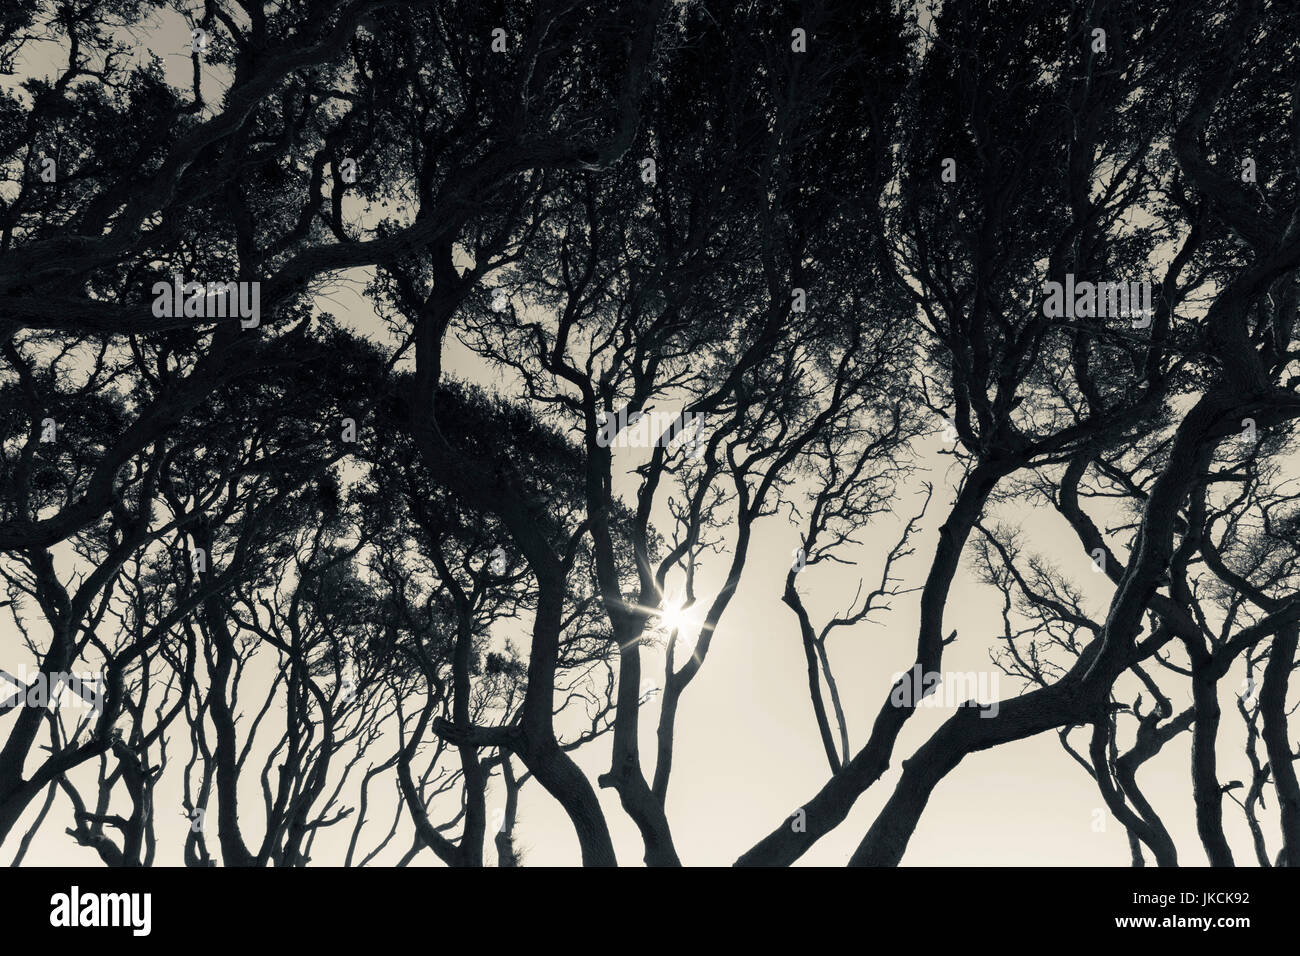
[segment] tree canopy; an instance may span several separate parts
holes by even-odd
[[[5,614],[0,711],[0,838],[18,863],[70,842],[108,865],[527,864],[532,808],[557,806],[574,863],[688,865],[701,854],[676,791],[700,794],[712,781],[699,747],[741,747],[704,726],[751,677],[724,648],[758,640],[791,650],[784,741],[810,758],[799,806],[752,823],[738,865],[791,865],[825,839],[852,865],[900,864],[936,789],[978,779],[965,758],[1053,733],[1062,745],[1052,772],[1076,773],[1126,835],[1129,863],[1287,866],[1300,857],[1300,793],[1289,721],[1300,626],[1296,423],[1300,418],[1300,12],[1284,0],[945,3],[471,0],[204,0],[30,0],[0,12],[0,615]],[[1007,679],[992,699],[940,700],[962,675]],[[1200,847],[1177,846],[1166,801],[1184,792]],[[865,830],[845,823],[870,788],[888,791]],[[946,663],[971,647],[984,659],[977,676]],[[733,727],[756,734],[764,700]],[[952,711],[929,725],[917,714],[938,701]]]

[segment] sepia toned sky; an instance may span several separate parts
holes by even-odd
[[[793,551],[800,543],[798,528],[783,515],[759,520],[740,587],[717,628],[708,659],[681,699],[667,811],[678,851],[686,865],[729,865],[817,791],[830,774],[809,701],[805,661],[795,615],[779,600]],[[1124,829],[1105,810],[1096,786],[1062,748],[1054,732],[970,756],[940,784],[908,847],[903,865],[1128,865],[1130,855]],[[914,542],[915,552],[896,568],[908,588],[922,582],[960,473],[937,434],[923,443],[922,473],[900,491],[896,520],[862,529],[854,566],[820,565],[801,574],[798,586],[815,623],[847,608],[861,579],[878,582],[884,556],[919,505],[923,479],[934,483],[934,498]],[[855,752],[863,743],[896,673],[911,667],[916,651],[918,594],[895,597],[891,610],[833,635],[829,649]],[[989,663],[1002,631],[1000,592],[979,582],[966,558],[953,584],[944,617],[944,633],[958,632],[943,656],[947,671],[980,675],[1002,699],[1022,689]],[[1021,504],[994,507],[984,523],[1005,522],[1021,530],[1024,552],[1038,552],[1068,573],[1089,599],[1093,617],[1103,617],[1113,586],[1097,573],[1066,523],[1054,512]],[[1197,840],[1189,772],[1190,734],[1182,734],[1142,768],[1138,779],[1180,848],[1184,865],[1205,865]],[[946,709],[922,707],[907,723],[898,741],[892,768],[859,801],[845,823],[807,852],[798,865],[844,865],[897,781],[899,764],[951,714]],[[526,865],[576,865],[581,861],[573,827],[559,805],[532,780],[522,790],[516,836]],[[175,726],[169,767],[156,792],[159,864],[179,865],[187,821],[181,809],[181,766],[188,755],[182,725]],[[62,793],[29,849],[25,865],[101,864],[98,856],[63,832],[72,810]],[[381,339],[386,333],[359,291],[368,273],[344,275],[316,304],[347,325]],[[171,13],[140,44],[158,53],[177,84],[187,82],[189,29]],[[1219,740],[1220,777],[1224,782],[1250,776],[1241,747],[1241,721],[1228,695]],[[641,863],[641,839],[612,790],[599,791],[621,865]],[[448,341],[445,372],[511,395],[513,387],[461,345]],[[391,773],[371,785],[372,818],[360,843],[365,850],[387,829],[398,798]],[[0,612],[0,668],[16,672],[33,665],[7,612]],[[312,853],[320,861],[340,861],[352,831],[351,820],[319,834]],[[242,780],[246,836],[260,841],[262,798],[255,773]],[[610,767],[608,736],[573,755],[592,782]],[[1234,849],[1250,846],[1249,832],[1235,803],[1224,800],[1225,829]],[[712,601],[729,554],[700,570],[701,606]],[[642,754],[651,773],[658,705],[652,698],[642,721]],[[0,850],[0,862],[8,862],[43,801],[36,800]],[[407,821],[375,864],[392,864],[410,847],[411,825]],[[1168,684],[1176,713],[1191,703],[1189,684]],[[643,647],[643,674],[652,677],[663,662],[659,650]],[[75,774],[89,794],[97,768],[91,764]],[[19,73],[39,74],[43,67],[34,51]],[[216,100],[224,79],[213,69],[207,95]],[[636,448],[615,459],[627,471],[636,465]],[[489,792],[489,818],[504,800],[496,787]],[[1240,664],[1221,685],[1229,690],[1241,684]],[[354,804],[359,772],[345,790],[344,804]],[[436,864],[432,852],[423,852],[413,865]],[[75,565],[62,553],[60,571],[70,575]],[[246,693],[246,709],[261,704],[255,694]],[[265,754],[254,753],[248,764],[259,769]],[[1271,821],[1265,820],[1266,836],[1277,842]]]

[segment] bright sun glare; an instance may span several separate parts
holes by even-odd
[[[686,608],[684,599],[680,597],[665,598],[659,613],[659,629],[668,635],[676,630],[680,633],[689,631],[695,622],[691,610]]]

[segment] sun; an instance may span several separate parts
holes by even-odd
[[[659,624],[658,629],[667,634],[671,634],[676,631],[680,633],[691,629],[697,622],[695,617],[690,608],[686,607],[684,599],[678,596],[665,599],[658,613]]]

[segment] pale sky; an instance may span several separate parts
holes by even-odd
[[[740,587],[717,629],[709,657],[681,701],[667,810],[677,850],[687,865],[729,865],[817,791],[829,774],[808,696],[804,656],[794,615],[779,599],[799,530],[781,516],[759,522]],[[1128,865],[1129,853],[1125,830],[1104,809],[1098,790],[1050,733],[974,755],[961,764],[937,789],[906,852],[903,865]],[[918,593],[894,599],[894,610],[834,635],[829,648],[855,751],[862,745],[895,673],[911,667],[915,653]],[[944,632],[956,629],[960,638],[945,650],[944,670],[984,674],[1004,699],[1020,690],[988,661],[1001,633],[1000,593],[977,581],[969,560],[963,560],[946,606]],[[868,530],[856,568],[822,564],[801,574],[799,586],[815,623],[846,606],[862,576],[872,585],[879,578],[880,562],[919,503],[919,479],[899,496],[899,521]],[[1190,733],[1184,733],[1142,768],[1138,780],[1175,839],[1183,865],[1205,865],[1195,826],[1189,765]],[[987,515],[1020,526],[1025,551],[1039,551],[1055,561],[1088,596],[1094,616],[1103,617],[1113,586],[1092,565],[1065,522],[1053,512],[1024,506]],[[898,766],[950,713],[944,709],[922,708],[908,722],[896,746],[892,769],[862,797],[847,820],[801,859],[800,865],[843,865],[897,782]],[[522,790],[516,835],[526,865],[576,865],[580,859],[574,829],[560,807],[534,780]],[[923,581],[958,474],[937,435],[923,446],[922,462],[936,491],[912,554],[898,569],[910,587]],[[188,822],[181,810],[181,771],[189,750],[183,717],[172,725],[169,766],[155,794],[159,865],[179,865]],[[71,807],[61,794],[27,854],[26,865],[101,864],[97,855],[64,833]],[[1222,683],[1225,695],[1219,747],[1220,780],[1248,779],[1241,722],[1231,697],[1243,677],[1240,663]],[[178,85],[188,81],[188,33],[170,13],[149,38]],[[361,274],[317,303],[352,327],[380,334],[373,315],[359,294]],[[641,840],[612,790],[599,791],[621,865],[641,864]],[[371,786],[371,820],[360,842],[364,852],[389,825],[396,795],[391,772]],[[469,350],[449,341],[444,363],[447,373],[494,388],[502,385]],[[262,806],[256,753],[244,784],[242,827],[251,845],[261,838]],[[1239,808],[1224,798],[1225,829],[1239,864],[1253,865],[1249,834]],[[0,669],[32,668],[8,613],[0,614]],[[339,864],[352,831],[350,822],[322,832],[312,851],[318,862]],[[591,782],[610,767],[608,736],[575,754]],[[657,699],[644,707],[642,753],[647,777],[652,775]],[[406,820],[378,863],[392,863],[410,847],[411,826]],[[0,851],[7,863],[42,801],[36,799]],[[1191,703],[1188,682],[1163,681],[1177,712]],[[697,589],[708,603],[725,557],[713,557],[715,576],[706,570]],[[85,800],[93,802],[94,763],[76,772]],[[653,675],[659,660],[654,650],[643,648],[643,674]],[[346,789],[345,804],[353,804],[365,761]],[[495,786],[488,799],[489,819],[504,799]],[[208,94],[213,101],[224,78],[212,70]],[[1276,828],[1265,814],[1265,833],[1276,847]],[[438,863],[426,849],[414,865]],[[11,724],[0,717],[0,734]]]

